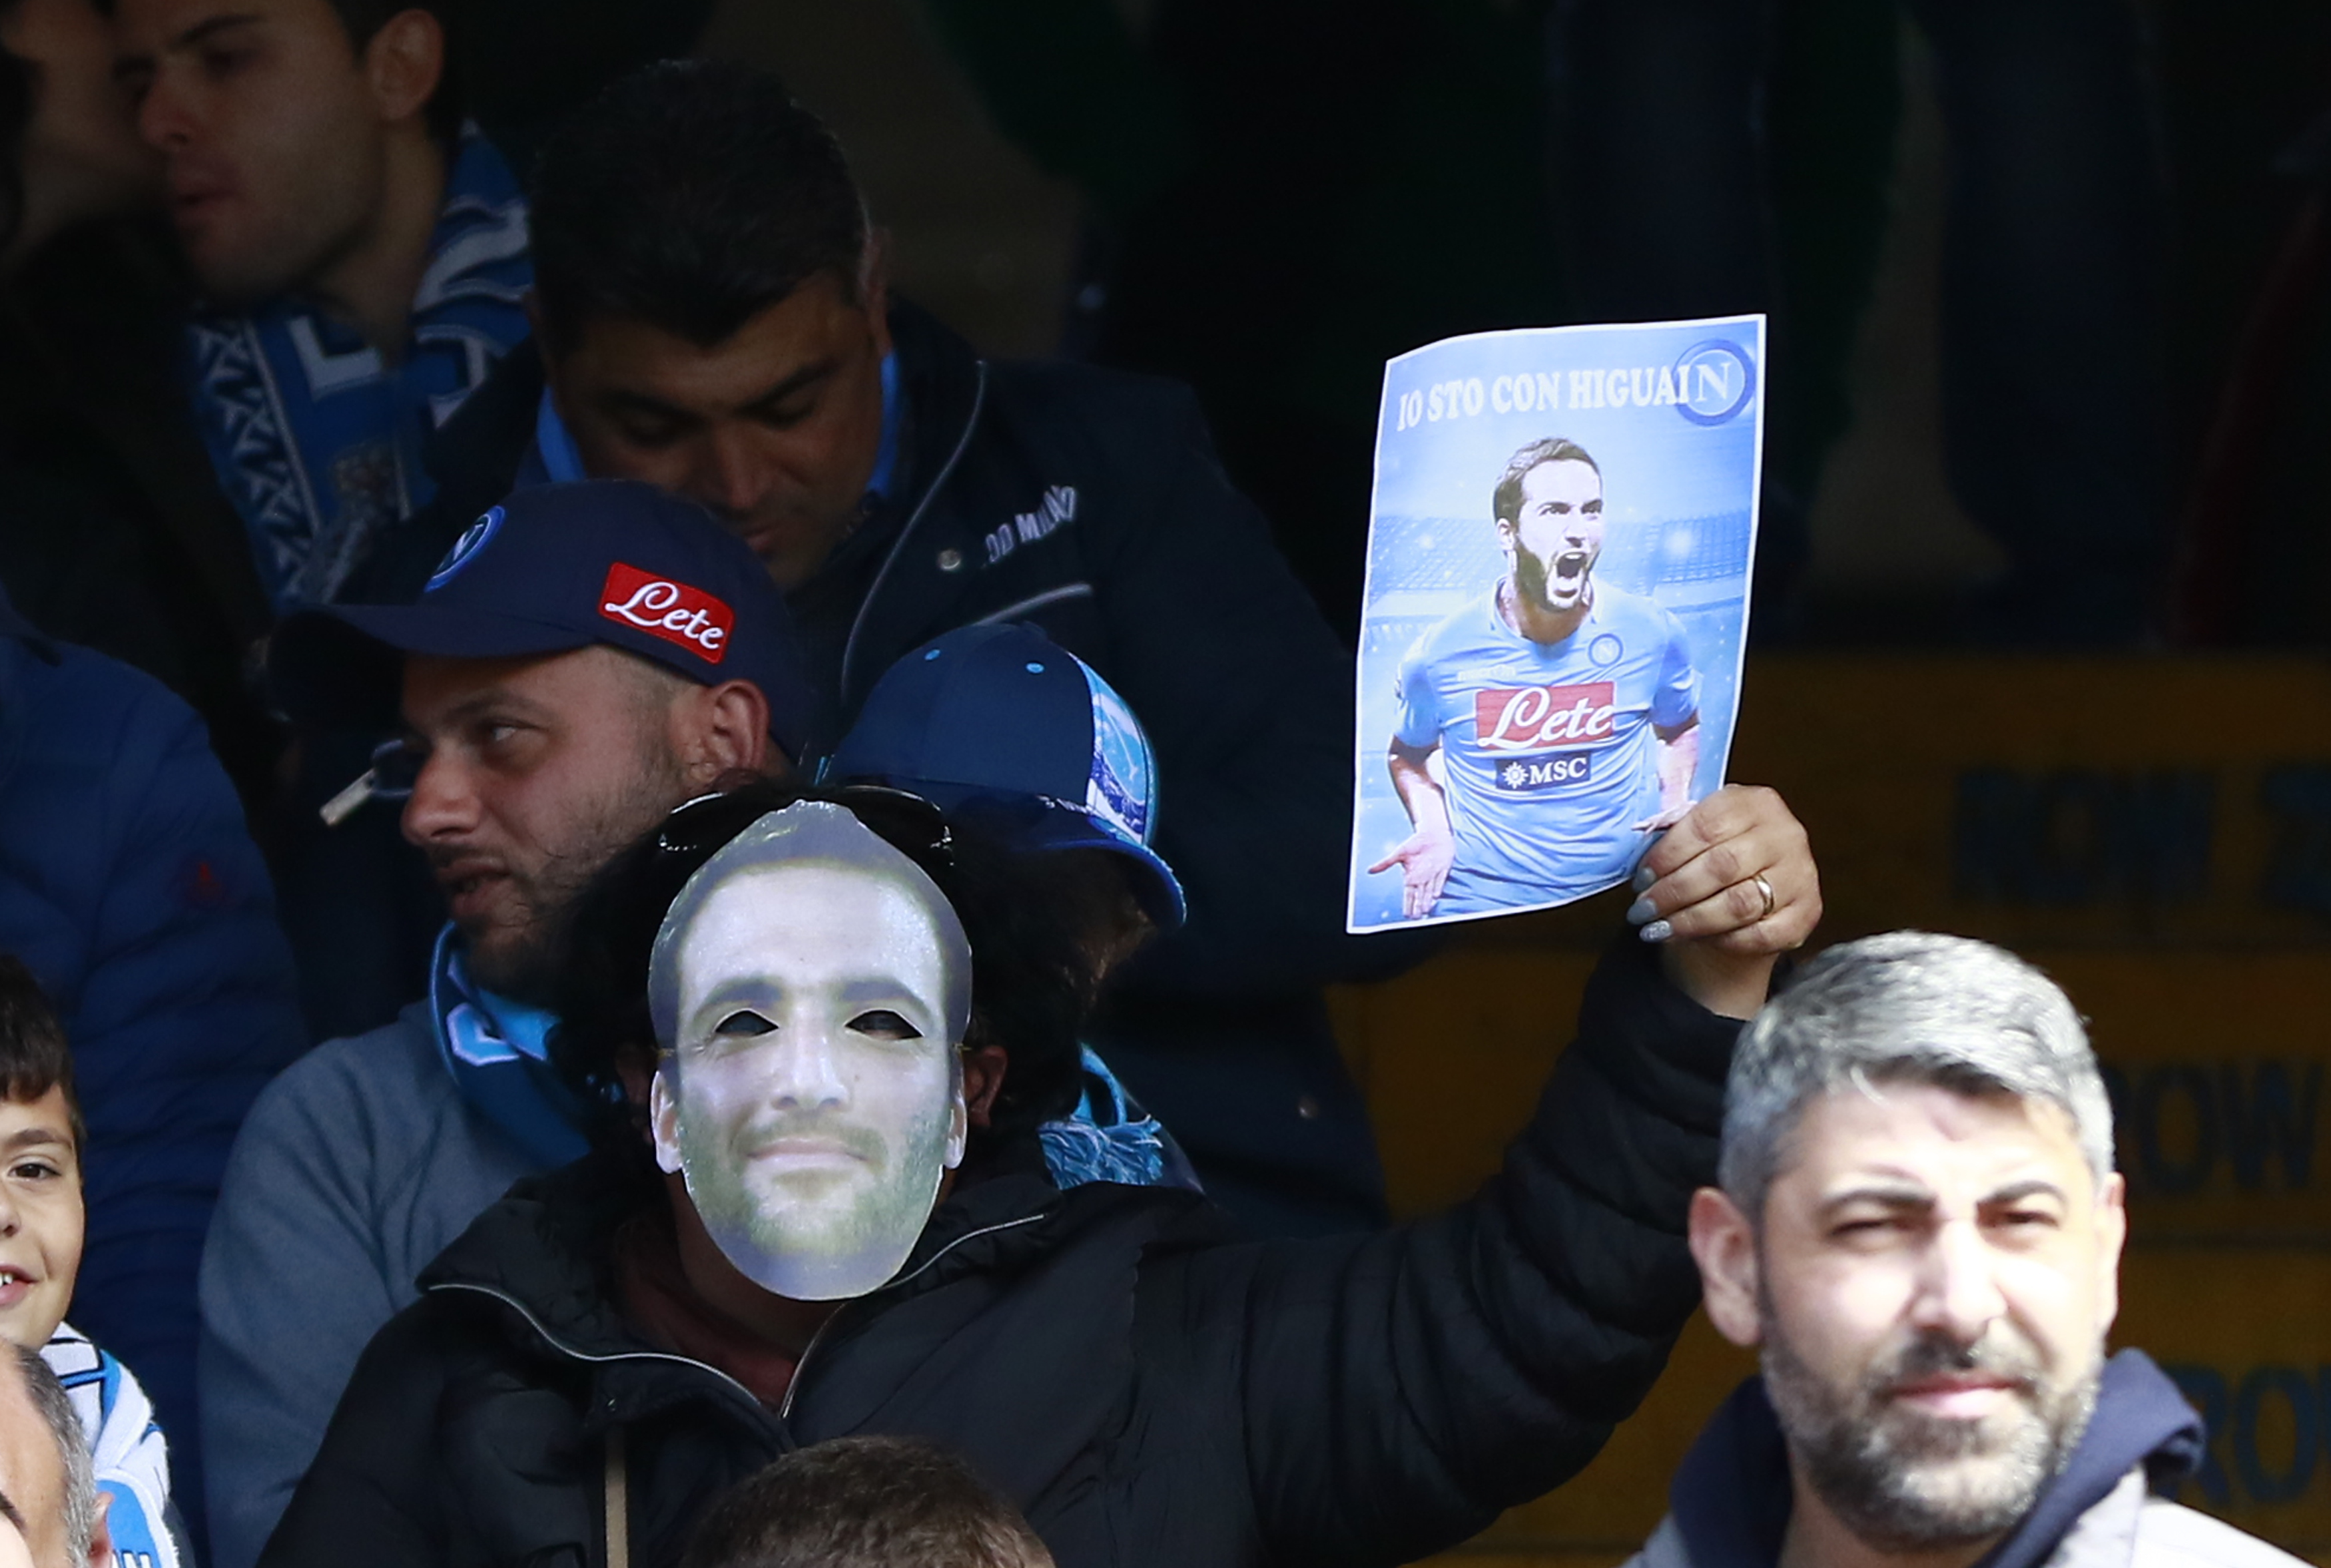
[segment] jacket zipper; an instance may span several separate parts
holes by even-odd
[[[929,1269],[951,1251],[971,1240],[1031,1223],[1046,1217],[1040,1212],[970,1231],[940,1248],[914,1270],[886,1284],[880,1290],[889,1290],[904,1286]],[[787,1421],[813,1352],[842,1313],[839,1309],[815,1330],[797,1361],[776,1414],[781,1424]]]
[[[987,361],[977,360],[974,403],[957,442],[917,503],[876,575],[854,618],[845,642],[840,670],[838,697],[846,709],[849,699],[852,667],[861,632],[894,563],[900,557],[918,523],[960,461],[968,446],[983,409],[988,373]]]

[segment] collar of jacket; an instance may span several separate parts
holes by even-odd
[[[2197,1465],[2203,1450],[2203,1425],[2171,1381],[2142,1351],[2124,1350],[2106,1363],[2095,1411],[2076,1449],[2025,1516],[1975,1568],[2038,1568],[2079,1516],[2107,1497],[2132,1468],[2142,1463],[2156,1490],[2172,1485]],[[1670,1515],[1683,1539],[1691,1568],[1772,1568],[1778,1562],[1790,1516],[1792,1485],[1785,1441],[1760,1378],[1751,1377],[1734,1392],[1698,1438],[1670,1484]]]
[[[758,1411],[758,1401],[717,1369],[652,1347],[627,1326],[609,1291],[609,1260],[614,1231],[646,1203],[663,1202],[661,1186],[647,1186],[626,1160],[600,1149],[568,1167],[518,1183],[423,1271],[417,1284],[430,1296],[483,1295],[502,1303],[524,1321],[512,1331],[562,1357],[616,1373],[594,1408],[596,1418],[628,1420],[703,1392],[701,1383],[679,1387],[663,1372],[692,1367]],[[897,1280],[845,1306],[818,1338],[830,1345],[835,1323],[849,1317],[852,1334],[881,1308],[972,1274],[1003,1269],[1056,1244],[1062,1211],[1074,1205],[1044,1176],[1041,1151],[1032,1136],[991,1152],[977,1173],[937,1207]],[[620,1376],[633,1366],[647,1376]]]
[[[888,594],[908,619],[919,623],[944,601],[965,590],[973,574],[966,571],[947,575],[904,571],[899,565],[928,540],[931,514],[975,435],[987,398],[988,366],[966,341],[913,303],[899,299],[890,306],[889,320],[905,394],[905,433],[898,492],[880,507],[874,523],[845,544],[879,554],[880,561],[858,604],[842,652],[839,682],[842,710],[849,713],[885,667],[863,648],[876,604]],[[829,568],[848,566],[840,550]]]

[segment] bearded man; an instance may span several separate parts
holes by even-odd
[[[2155,1568],[2165,1563],[2290,1565],[2297,1560],[2233,1528],[2157,1497],[2201,1458],[2203,1428],[2168,1377],[2138,1350],[2105,1357],[2126,1226],[2123,1178],[2112,1169],[2111,1106],[2076,1011],[2048,978],[2007,953],[1965,938],[1896,932],[1825,953],[1745,1031],[1729,1076],[1718,1182],[1695,1193],[1689,1229],[1711,1321],[1733,1343],[1759,1347],[1765,1373],[1734,1393],[1687,1457],[1671,1489],[1671,1514],[1628,1568]]]

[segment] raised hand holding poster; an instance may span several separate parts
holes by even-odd
[[[1764,318],[1750,316],[1696,321],[1512,330],[1444,340],[1389,361],[1379,424],[1356,711],[1357,770],[1348,927],[1355,932],[1479,918],[1562,905],[1625,881],[1655,834],[1722,783],[1736,707],[1755,544],[1763,431]]]

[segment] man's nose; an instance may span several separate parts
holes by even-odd
[[[183,97],[165,77],[158,74],[148,85],[136,109],[136,126],[142,141],[166,154],[184,147],[192,142],[196,126]]]
[[[815,1027],[789,1030],[769,1052],[767,1091],[770,1103],[787,1108],[804,1110],[824,1109],[847,1103],[849,1088],[840,1070],[839,1056],[830,1030]]]
[[[1997,1280],[1998,1257],[1972,1219],[1945,1222],[1936,1232],[1927,1259],[1914,1314],[1915,1326],[1946,1336],[1960,1345],[1974,1345],[2005,1311],[2006,1304]]]
[[[753,449],[753,442],[743,432],[716,431],[709,438],[692,486],[693,498],[721,516],[739,519],[748,518],[758,507],[769,489],[769,470]]]
[[[480,820],[477,796],[458,760],[442,751],[433,751],[421,764],[401,817],[401,831],[408,841],[420,845],[472,832]]]

